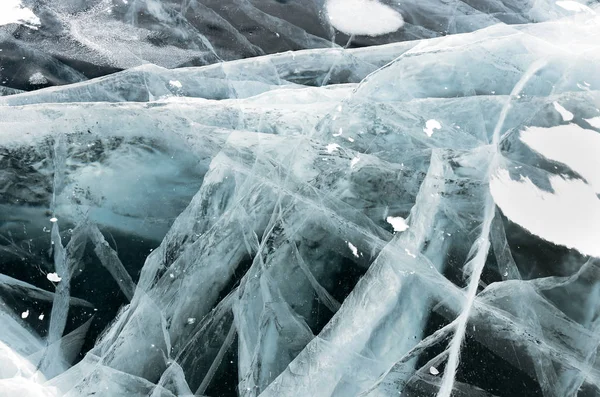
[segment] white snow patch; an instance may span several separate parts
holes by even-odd
[[[405,24],[402,15],[392,8],[375,0],[328,0],[325,7],[328,18],[333,27],[342,32],[348,35],[356,35],[377,36],[394,32],[401,28]]]
[[[191,325],[195,323],[196,322],[196,318],[193,318],[191,317],[187,319],[187,324]]]
[[[29,310],[25,310],[27,311],[21,313],[21,317],[22,319],[26,319],[29,315],[30,314]]]
[[[400,217],[396,217],[388,216],[385,220],[390,224],[391,224],[395,232],[401,232],[407,230],[409,227],[404,218]]]
[[[569,11],[578,12],[585,12],[591,14],[595,14],[595,12],[589,7],[583,4],[571,0],[567,0],[565,1],[556,1],[555,4],[564,9]]]
[[[436,367],[432,366],[429,369],[430,374],[435,376],[438,375],[439,375],[439,371]]]
[[[584,119],[589,125],[595,128],[600,128],[600,116],[599,116],[592,118],[588,119]]]
[[[50,218],[50,222],[54,223],[58,221],[59,220],[55,217],[51,217],[53,218]]]
[[[426,125],[424,129],[423,130],[427,135],[427,136],[431,137],[436,129],[441,129],[442,127],[440,123],[436,120],[435,119],[431,119],[426,121]]]
[[[354,256],[358,258],[359,256],[357,247],[352,244],[351,242],[347,242],[349,248]]]
[[[327,152],[331,154],[332,153],[341,147],[337,144],[335,143],[331,143],[326,146]]]
[[[552,103],[556,111],[559,112],[564,121],[569,121],[573,120],[574,116],[573,113],[572,113],[567,110],[557,102],[556,101]]]
[[[48,81],[46,77],[40,72],[36,72],[29,77],[29,83],[33,85],[43,85],[48,83]]]
[[[29,8],[23,7],[20,0],[0,0],[0,26],[13,23],[22,24],[34,29],[40,25],[40,19]]]
[[[19,369],[20,374],[13,377],[11,377],[0,379],[0,389],[3,397],[13,397],[17,396],[22,397],[59,397],[59,392],[56,386],[44,386],[39,379],[38,373],[36,373],[34,377],[35,368],[30,370],[31,365],[26,358],[19,356],[15,353],[12,357],[18,357],[18,361],[10,363]],[[7,359],[11,360],[12,356]]]
[[[582,128],[575,124],[570,124],[550,128],[532,127],[528,128],[521,132],[520,140],[534,150],[548,159],[562,163],[566,165],[586,179],[593,188],[596,193],[600,193],[600,135],[595,131]]]
[[[527,177],[521,176],[519,181],[512,180],[508,171],[500,168],[490,180],[490,191],[495,202],[507,217],[533,234],[553,243],[577,250],[585,255],[600,257],[600,200],[592,187],[580,180],[567,180],[560,176],[554,175],[550,177],[550,182],[553,192],[544,191],[538,187]]]
[[[416,258],[416,255],[412,253],[409,249],[405,248],[405,250],[406,254],[414,258]]]
[[[48,273],[47,275],[47,279],[52,282],[59,282],[63,279],[56,273]]]
[[[38,317],[39,320],[43,320],[45,316],[44,314],[40,314]]]
[[[180,81],[176,80],[171,80],[169,81],[169,85],[170,85],[177,88],[182,88],[182,85]]]
[[[360,157],[354,157],[351,161],[351,168],[354,168],[359,161],[360,161]]]

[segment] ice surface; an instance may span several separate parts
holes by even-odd
[[[274,397],[503,396],[586,397],[600,394],[599,252],[600,230],[600,122],[600,8],[594,2],[438,1],[267,2],[263,1],[38,1],[27,3],[49,33],[7,36],[13,56],[26,48],[33,55],[21,73],[54,86],[27,92],[7,76],[0,105],[0,394],[11,396],[215,396]],[[362,6],[386,15],[375,28],[369,18],[353,23]],[[88,80],[80,68],[84,60],[97,67],[98,78]]]
[[[23,4],[18,0],[3,0],[0,15],[0,47],[6,56],[0,84],[19,89],[35,89],[41,86],[29,82],[30,76],[40,72],[50,86],[76,82],[116,71],[150,63],[169,68],[204,65],[244,58],[293,50],[350,46],[357,47],[444,36],[450,34],[470,32],[499,23],[519,24],[552,20],[562,16],[591,13],[595,0],[561,1],[547,0],[525,1],[503,0],[459,0],[447,2],[435,0],[412,0],[399,2],[378,0],[323,0],[307,2],[276,0],[198,0],[182,2],[173,0],[28,0]],[[28,21],[25,28],[19,24]]]

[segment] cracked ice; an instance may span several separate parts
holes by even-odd
[[[6,397],[163,396],[309,397],[592,396],[600,394],[600,261],[600,6],[597,1],[409,1],[362,0],[306,2],[258,0],[10,1],[0,7],[0,393]]]

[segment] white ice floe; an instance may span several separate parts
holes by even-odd
[[[556,111],[559,112],[564,121],[569,121],[573,120],[574,116],[573,113],[570,112],[557,102],[556,101],[552,103]]]
[[[27,26],[33,28],[40,25],[40,19],[34,14],[32,10],[23,6],[20,0],[2,0],[0,3],[0,26],[13,23],[26,25]]]
[[[333,27],[342,32],[349,35],[356,35],[377,36],[397,31],[405,24],[401,14],[389,6],[381,3],[376,0],[328,0],[325,6],[328,18]]]
[[[592,186],[596,193],[600,193],[600,158],[598,155],[600,152],[600,135],[595,131],[582,128],[575,124],[570,124],[550,128],[532,127],[528,128],[521,132],[520,140],[530,147],[530,148],[551,160],[563,163],[582,176]]]
[[[595,128],[600,128],[600,116],[599,116],[588,119],[584,119],[589,125]]]
[[[423,130],[427,135],[427,136],[431,137],[436,129],[441,129],[442,127],[440,123],[436,120],[435,119],[431,119],[426,121],[426,124],[424,129]]]
[[[354,256],[358,258],[359,256],[357,247],[350,242],[347,242],[349,248]]]
[[[512,179],[507,170],[499,169],[490,182],[490,188],[493,199],[507,217],[533,234],[553,243],[577,250],[583,254],[592,256],[600,257],[600,206],[600,200],[593,188],[582,180],[568,180],[556,175],[550,177],[551,191],[542,190],[527,177],[521,177],[519,181]]]
[[[398,217],[387,216],[386,220],[393,228],[395,232],[401,232],[407,230],[409,227],[404,218],[397,216]]]
[[[52,282],[59,282],[63,279],[56,273],[49,273],[46,275],[48,280]]]
[[[331,154],[332,153],[340,148],[341,147],[337,144],[335,143],[331,143],[326,146],[327,152]]]

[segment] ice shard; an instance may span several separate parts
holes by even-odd
[[[560,1],[319,0],[315,1],[215,0],[6,0],[0,7],[0,396],[89,397],[234,397],[510,397],[588,397],[600,395],[600,73],[600,4],[594,0]]]

